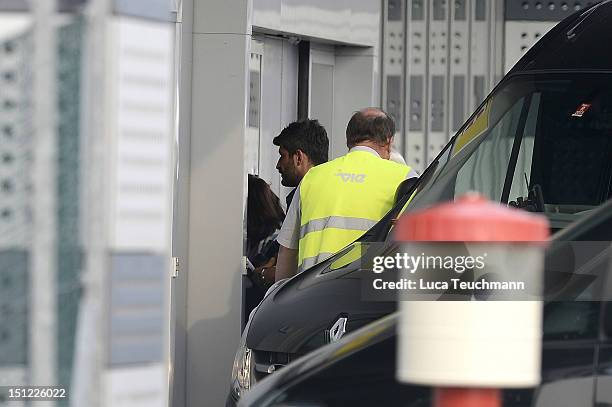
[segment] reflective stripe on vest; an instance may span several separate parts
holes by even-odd
[[[324,164],[312,168],[303,179],[300,185],[300,233],[298,259],[299,271],[303,271],[346,246],[361,236],[368,230],[391,209],[397,187],[405,178],[412,168],[382,159],[367,151],[352,151],[346,155]]]
[[[300,227],[300,239],[304,237],[307,234],[312,232],[321,231],[327,228],[350,229],[364,231],[364,232],[368,230],[376,224],[376,221],[370,219],[335,216],[329,216],[329,217],[318,219],[314,219]]]
[[[305,258],[302,262],[298,268],[298,272],[301,272],[319,263],[332,256],[334,254],[332,253],[319,253],[319,255],[313,257]]]

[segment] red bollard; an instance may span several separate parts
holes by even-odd
[[[461,388],[460,388],[438,388],[434,390],[433,406],[438,407],[502,407],[501,391],[498,389]]]
[[[397,377],[400,382],[432,386],[434,407],[502,407],[501,388],[535,387],[540,380],[542,304],[541,300],[545,243],[550,235],[547,218],[490,202],[478,194],[470,193],[454,202],[407,214],[400,218],[394,232],[395,240],[402,243],[402,255],[421,256],[422,264],[429,264],[429,259],[450,258],[452,264],[459,264],[460,257],[480,259],[480,263],[470,263],[470,279],[452,278],[454,272],[463,273],[453,269],[443,276],[451,275],[452,285],[470,288],[459,292],[469,292],[458,301],[450,301],[438,294],[428,294],[427,288],[439,272],[443,263],[430,269],[424,267],[404,276],[414,280],[417,287],[424,286],[418,295],[405,297],[399,304],[398,350]],[[499,287],[499,291],[486,292],[489,297],[477,297],[477,288],[485,285],[482,281],[493,287]],[[523,291],[512,292],[514,285]],[[494,284],[486,279],[495,276]]]

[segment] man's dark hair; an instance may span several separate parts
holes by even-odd
[[[380,114],[369,114],[363,111],[355,112],[348,123],[346,131],[347,146],[351,148],[361,142],[369,140],[379,144],[386,144],[390,138],[395,134],[395,125],[393,119],[385,112],[380,109],[374,109]]]
[[[283,129],[279,135],[273,139],[273,144],[287,150],[289,154],[295,154],[298,149],[307,155],[315,166],[328,161],[328,156],[329,142],[325,128],[316,120],[306,119],[299,121],[293,122]]]

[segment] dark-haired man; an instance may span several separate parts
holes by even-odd
[[[273,144],[279,147],[279,158],[276,168],[281,175],[281,185],[294,188],[286,197],[287,208],[289,208],[298,185],[307,172],[314,166],[327,162],[328,156],[329,142],[325,128],[316,120],[309,119],[293,122],[283,129],[280,134],[273,139]],[[256,268],[255,273],[259,274],[263,280],[269,283],[273,283],[275,279],[275,264],[268,264],[263,267]]]
[[[279,147],[279,153],[280,157],[277,163],[276,168],[281,175],[281,185],[295,188],[288,195],[286,200],[288,209],[294,194],[296,188],[306,173],[314,166],[327,162],[328,156],[329,142],[325,128],[316,120],[308,119],[294,122],[285,127],[278,136],[273,139],[273,144]]]
[[[280,248],[275,277],[277,281],[294,275],[318,263],[358,238],[369,229],[391,209],[397,187],[405,179],[419,176],[411,167],[390,161],[391,149],[395,127],[393,120],[382,110],[375,108],[367,108],[355,113],[350,119],[346,131],[348,154],[310,169],[301,181],[277,239]]]

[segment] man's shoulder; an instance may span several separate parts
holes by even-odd
[[[304,179],[311,178],[316,175],[327,171],[328,170],[335,168],[338,163],[343,160],[345,156],[341,156],[337,158],[315,166],[313,167],[305,174]]]
[[[390,168],[396,169],[398,170],[409,171],[411,167],[405,164],[403,164],[393,161],[386,159],[384,159],[385,165],[386,165]]]
[[[297,188],[297,186],[290,191],[286,197],[286,208],[289,209],[291,203],[296,192]]]
[[[386,159],[379,158],[380,161],[377,161],[378,164],[383,167],[390,171],[392,171],[396,173],[401,173],[406,174],[410,172],[411,171],[411,167],[407,165],[399,163]]]

